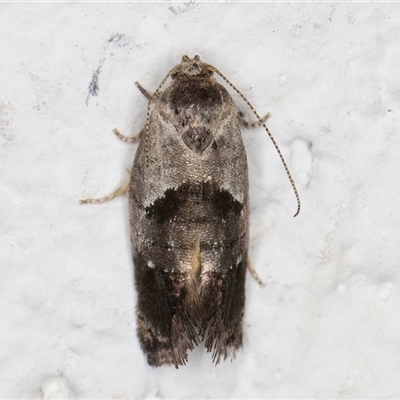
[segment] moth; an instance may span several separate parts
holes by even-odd
[[[282,161],[298,201],[297,215],[300,209],[299,197],[294,183],[281,153],[264,122],[267,117],[261,118],[249,102],[232,83],[213,66],[203,62],[197,55],[192,58],[183,55],[181,63],[170,70],[152,96],[137,83],[140,90],[149,100],[146,124],[138,137],[128,138],[115,131],[120,139],[131,142],[140,139],[129,180],[124,186],[106,198],[82,200],[88,203],[107,201],[124,192],[129,191],[130,230],[137,301],[137,330],[140,343],[150,365],[155,366],[169,364],[177,367],[186,363],[189,351],[202,341],[216,364],[229,357],[233,358],[243,342],[242,327],[245,302],[245,284],[246,270],[251,268],[248,259],[249,233],[249,189],[247,160],[240,129],[241,124],[248,127],[263,125],[273,142]],[[243,119],[227,89],[213,77],[215,72],[241,96],[255,114],[258,122],[250,125]],[[164,85],[170,77],[172,82],[162,91]]]

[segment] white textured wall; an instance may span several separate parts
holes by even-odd
[[[400,5],[393,3],[290,3],[164,3],[0,4],[0,234],[0,397],[153,398],[199,398],[400,397],[400,294],[399,195]],[[251,261],[267,285],[262,289],[248,274],[244,348],[234,361],[213,367],[210,356],[201,346],[191,354],[187,367],[152,369],[147,365],[136,337],[134,311],[136,297],[132,280],[127,203],[122,197],[104,205],[79,205],[80,197],[106,195],[126,180],[125,168],[131,165],[136,147],[116,140],[111,130],[117,126],[126,136],[136,134],[144,124],[146,101],[134,86],[135,79],[152,92],[171,68],[179,62],[183,54],[197,54],[217,67],[237,85],[261,113],[272,112],[268,124],[284,154],[299,187],[303,206],[300,216],[294,220],[295,200],[279,160],[264,130],[243,131],[249,159],[251,186]],[[97,97],[87,89],[97,76]]]

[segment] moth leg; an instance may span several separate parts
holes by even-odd
[[[253,122],[249,122],[243,118],[243,113],[240,111],[238,111],[237,116],[240,125],[241,125],[248,129],[255,128],[256,128],[262,125],[260,122],[260,121]],[[268,113],[261,118],[263,123],[272,115],[269,113]]]
[[[109,195],[101,198],[97,198],[91,199],[92,198],[80,200],[81,205],[82,204],[89,204],[102,203],[113,200],[116,197],[127,192],[129,188],[130,181],[130,177],[124,184],[112,193]],[[129,175],[131,172],[129,169],[125,168]]]
[[[123,135],[116,129],[113,130],[113,131],[116,136],[121,140],[125,142],[131,143],[139,141],[144,131],[144,129],[141,130],[138,135],[136,135],[132,137],[128,137]]]
[[[260,286],[265,286],[265,284],[261,279],[255,270],[250,262],[248,260],[247,267],[249,271],[252,276]]]
[[[138,88],[141,93],[150,101],[151,100],[152,96],[147,90],[143,88],[139,82],[135,82],[135,84]]]
[[[141,130],[138,135],[136,135],[132,137],[128,137],[123,135],[116,129],[112,130],[116,136],[121,140],[125,142],[131,143],[139,141],[144,131],[144,129]],[[150,101],[152,97],[152,95],[145,89],[141,86],[139,82],[135,82],[135,84],[138,88],[141,93]]]

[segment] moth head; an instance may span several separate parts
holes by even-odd
[[[211,69],[209,68],[208,64],[203,63],[198,55],[195,55],[192,59],[185,54],[182,58],[181,64],[177,66],[175,71],[171,74],[171,78],[174,79],[178,76],[211,76],[213,73]]]

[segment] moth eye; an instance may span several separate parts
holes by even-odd
[[[177,73],[175,73],[171,75],[171,79],[173,79],[173,80],[177,77]]]
[[[211,76],[215,73],[211,70],[207,70],[208,74]]]

